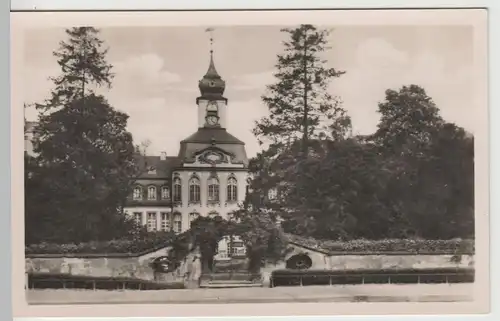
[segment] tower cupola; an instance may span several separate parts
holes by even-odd
[[[215,67],[213,56],[213,50],[210,50],[210,60],[209,67],[206,73],[200,81],[198,86],[200,91],[201,97],[209,99],[219,99],[223,98],[223,96],[225,89],[225,82],[218,73]]]

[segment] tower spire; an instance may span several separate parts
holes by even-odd
[[[213,34],[214,28],[210,27],[205,30],[205,31],[210,33],[210,57],[210,61],[208,70],[206,74],[206,76],[213,77],[220,77],[216,70],[214,62],[213,55],[214,49],[213,51],[214,39]]]
[[[202,97],[213,99],[217,99],[222,98],[225,88],[225,82],[218,73],[215,67],[214,59],[213,55],[214,49],[213,51],[214,39],[213,34],[214,28],[210,27],[204,30],[210,33],[210,51],[209,49],[210,56],[210,60],[208,69],[206,73],[203,77],[199,82],[199,87]]]

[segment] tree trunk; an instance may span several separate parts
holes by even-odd
[[[303,126],[303,132],[302,145],[303,157],[306,158],[308,154],[308,114],[309,110],[308,101],[308,87],[307,56],[307,35],[305,34],[304,46],[303,67],[303,73],[304,95],[304,101],[303,122],[302,120]]]

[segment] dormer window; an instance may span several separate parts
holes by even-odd
[[[157,191],[155,186],[149,186],[148,189],[148,200],[156,200],[157,198]]]
[[[165,200],[169,200],[170,198],[170,190],[168,186],[162,186],[161,189],[161,199]]]
[[[141,200],[142,198],[142,188],[140,186],[136,186],[133,191],[133,199],[136,200]]]
[[[152,166],[148,168],[148,174],[153,175],[155,175],[157,172],[155,167]]]

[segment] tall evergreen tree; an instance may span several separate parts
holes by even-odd
[[[27,241],[42,241],[75,242],[109,239],[121,236],[128,231],[131,226],[121,213],[125,199],[130,190],[130,180],[137,171],[134,159],[134,148],[131,135],[126,129],[128,116],[112,108],[103,96],[96,94],[95,89],[101,86],[110,87],[112,78],[111,70],[112,66],[106,62],[107,49],[103,49],[103,41],[99,39],[99,31],[91,27],[80,27],[67,30],[68,40],[60,42],[60,47],[54,54],[61,69],[61,75],[52,79],[55,85],[48,100],[35,106],[41,111],[34,145],[38,167],[32,179],[36,184],[27,184],[27,194],[33,194],[28,200],[43,202],[45,204],[31,204],[26,208],[33,212],[26,214],[33,221],[27,220],[26,224],[42,222],[44,226],[39,229],[46,232],[32,240],[27,234]]]
[[[309,146],[309,140],[320,137],[330,137],[337,138],[345,136],[350,128],[350,119],[340,105],[340,101],[328,92],[329,83],[334,78],[341,76],[344,72],[331,68],[326,67],[327,60],[322,57],[322,53],[328,49],[327,43],[328,31],[318,29],[312,25],[305,24],[293,29],[282,29],[290,38],[284,42],[284,53],[278,55],[275,75],[277,82],[267,87],[268,93],[262,97],[270,112],[269,116],[257,121],[254,133],[262,143],[265,139],[278,148],[286,148],[297,140],[302,140],[302,153],[307,157]]]

